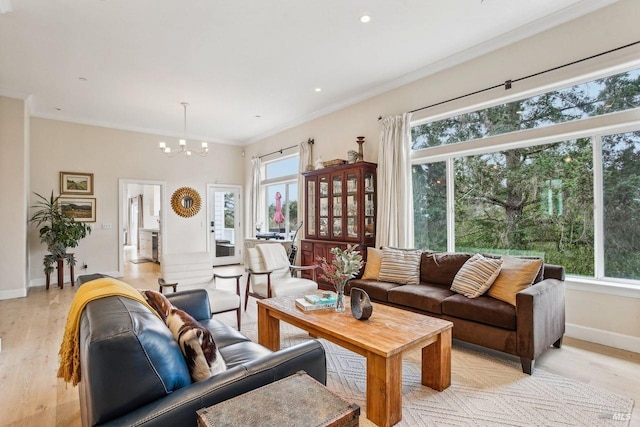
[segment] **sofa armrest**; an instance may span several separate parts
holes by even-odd
[[[166,295],[167,297],[172,304],[179,309],[184,310],[197,320],[205,320],[211,318],[211,313],[210,304],[207,291],[204,289],[189,289]]]
[[[237,366],[203,381],[192,384],[110,422],[103,425],[114,426],[165,426],[170,425],[197,426],[196,410],[208,407],[291,375],[302,370],[323,384],[326,384],[326,361],[324,348],[317,340],[311,340],[270,354],[259,359]]]
[[[546,348],[562,338],[565,331],[565,281],[554,279],[545,279],[516,294],[517,349],[518,356],[533,360],[543,352]]]

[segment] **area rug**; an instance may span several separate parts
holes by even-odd
[[[436,392],[420,383],[420,363],[407,358],[403,359],[403,419],[397,426],[627,426],[634,403],[631,399],[538,369],[530,376],[522,373],[519,362],[493,354],[487,354],[465,345],[454,342],[452,350],[452,385],[443,392]],[[366,362],[365,358],[321,338],[327,357],[327,388],[346,400],[359,405],[363,413],[360,418],[361,426],[373,426],[366,418]],[[281,322],[281,347],[287,347],[311,339],[306,332]],[[243,333],[253,340],[257,340],[257,324],[243,325]]]
[[[153,260],[146,258],[140,258],[138,259],[133,259],[128,261],[135,264],[137,264],[153,262]]]

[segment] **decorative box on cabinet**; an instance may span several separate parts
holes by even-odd
[[[346,248],[347,244],[356,245],[366,259],[366,247],[375,246],[376,218],[376,164],[367,162],[356,163],[330,167],[302,173],[305,178],[305,238],[301,243],[301,265],[312,265],[318,256],[330,259],[330,249],[334,247]],[[318,282],[321,288],[330,289],[333,287],[319,278]]]

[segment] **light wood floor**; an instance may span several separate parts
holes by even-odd
[[[56,378],[59,348],[69,307],[77,288],[65,284],[63,291],[54,286],[48,292],[42,287],[30,288],[27,297],[0,301],[0,337],[2,341],[2,350],[0,354],[0,426],[60,426],[71,427],[80,425],[79,403],[77,389]],[[565,337],[563,349],[546,351],[536,362],[536,367],[632,398],[635,402],[630,426],[640,427],[640,354],[615,349]],[[156,289],[159,266],[153,263],[133,264],[125,261],[126,269],[123,280],[138,288]],[[247,312],[243,313],[242,324],[256,323],[257,313],[255,301],[251,297]],[[224,313],[217,317],[235,327],[235,313]],[[220,272],[242,272],[242,266],[217,267]],[[236,284],[233,280],[219,282],[218,285],[233,290]],[[241,289],[244,290],[245,280],[241,280]],[[594,420],[594,427],[599,421]]]

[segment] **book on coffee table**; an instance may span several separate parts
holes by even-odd
[[[337,293],[330,291],[326,291],[321,293],[315,294],[309,294],[304,296],[304,299],[310,303],[315,304],[325,304],[330,303],[335,304],[337,300]]]
[[[312,311],[317,310],[334,308],[336,304],[335,300],[332,302],[328,302],[315,304],[311,303],[304,298],[298,298],[294,301],[297,308],[303,311]]]

